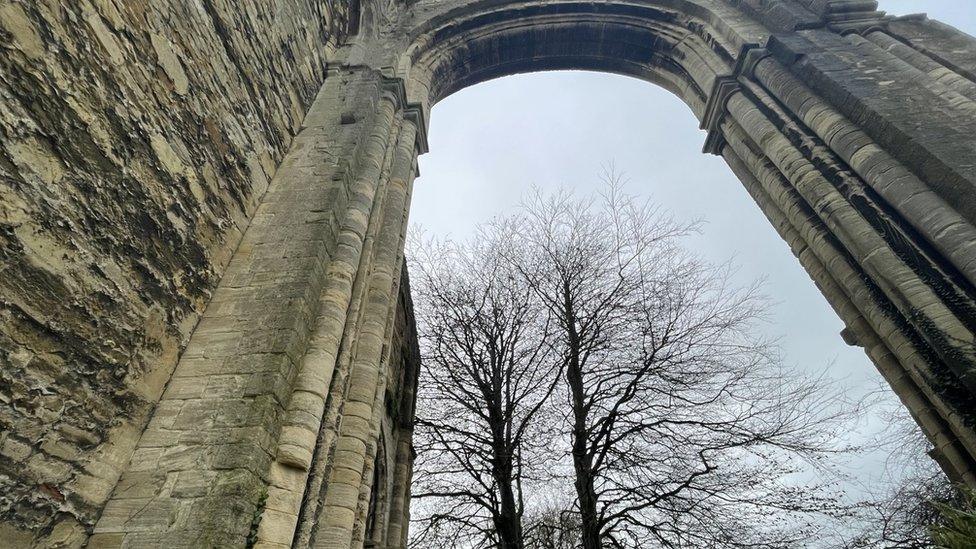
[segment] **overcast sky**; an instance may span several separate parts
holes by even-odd
[[[476,224],[513,209],[526,189],[533,185],[554,190],[564,185],[585,194],[597,189],[601,165],[611,162],[630,179],[628,191],[646,196],[681,218],[706,220],[702,234],[688,241],[690,247],[715,263],[733,260],[740,267],[738,275],[742,285],[761,277],[766,280],[765,291],[775,302],[766,332],[781,339],[787,363],[809,371],[829,370],[829,374],[855,389],[877,387],[879,375],[860,349],[847,347],[838,335],[844,326],[721,158],[700,153],[705,136],[689,109],[669,92],[648,83],[621,76],[586,72],[549,72],[507,77],[462,90],[437,104],[431,114],[429,138],[431,152],[421,157],[411,213],[412,231],[420,227],[429,235],[467,238]],[[893,14],[924,13],[976,35],[976,8],[972,0],[881,0],[881,8]],[[881,467],[879,458],[867,467],[874,472]]]

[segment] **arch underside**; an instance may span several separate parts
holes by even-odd
[[[408,93],[429,106],[460,89],[491,79],[518,73],[554,70],[587,70],[619,74],[644,80],[663,87],[683,100],[700,119],[703,114],[708,93],[718,75],[728,73],[742,44],[732,43],[716,29],[673,8],[646,5],[563,2],[503,9],[473,16],[417,35],[408,51],[409,65]]]

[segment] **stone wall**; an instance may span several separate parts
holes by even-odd
[[[325,66],[349,21],[346,3],[308,0],[223,0],[131,2],[122,0],[26,1],[0,0],[0,546],[75,544],[92,525],[123,469],[178,357],[325,76]]]

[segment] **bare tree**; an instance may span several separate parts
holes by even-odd
[[[845,540],[843,545],[850,549],[927,549],[936,547],[932,530],[948,524],[944,513],[946,509],[964,508],[965,496],[949,479],[929,455],[932,446],[915,422],[886,386],[878,389],[872,396],[876,399],[875,412],[887,427],[881,432],[875,448],[888,454],[883,474],[867,488],[868,495],[860,505],[859,527],[854,535]]]
[[[898,483],[886,486],[882,497],[863,503],[863,515],[858,522],[863,526],[862,531],[844,545],[850,549],[927,549],[936,547],[931,529],[945,523],[940,504],[955,504],[959,494],[942,473],[937,471],[917,471],[900,479]]]
[[[683,250],[683,240],[697,225],[679,223],[621,192],[620,180],[610,173],[602,197],[582,201],[566,193],[532,196],[518,213],[487,224],[470,245],[425,246],[412,262],[425,367],[419,406],[415,545],[426,547],[630,548],[653,547],[789,547],[803,545],[821,528],[823,516],[848,517],[852,511],[826,483],[804,477],[842,449],[837,431],[857,409],[841,406],[840,396],[825,379],[800,375],[782,366],[774,345],[755,336],[755,323],[762,318],[765,303],[756,286],[734,289],[731,268],[709,265]],[[540,505],[539,491],[563,490],[571,482],[572,504]]]
[[[483,235],[470,245],[431,242],[417,247],[412,264],[423,361],[415,439],[418,455],[414,500],[420,502],[420,532],[414,536],[415,544],[431,546],[436,538],[451,540],[443,546],[489,546],[521,549],[523,545],[524,483],[534,467],[543,467],[550,449],[540,447],[547,419],[540,414],[560,377],[550,351],[548,314],[508,261],[512,251],[501,251],[511,236],[499,232]]]
[[[527,549],[577,549],[581,543],[581,531],[580,516],[574,502],[562,494],[555,493],[551,488],[543,498],[536,498],[533,506],[528,510],[525,519],[525,545]]]
[[[552,317],[564,378],[582,547],[779,547],[796,545],[816,530],[812,513],[845,513],[845,508],[824,485],[799,485],[789,478],[800,472],[799,461],[815,465],[835,448],[835,428],[845,412],[837,411],[837,395],[823,388],[823,379],[806,379],[781,367],[772,345],[753,336],[753,325],[763,312],[763,300],[754,287],[738,290],[729,287],[730,270],[712,267],[683,252],[679,241],[695,227],[679,224],[621,192],[619,178],[610,173],[602,200],[578,200],[565,192],[548,198],[537,193],[527,202],[520,217],[495,226],[516,225],[518,230],[504,229],[515,236],[513,264]]]

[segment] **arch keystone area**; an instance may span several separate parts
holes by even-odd
[[[976,39],[924,16],[892,17],[865,0],[399,0],[161,1],[145,6],[83,0],[54,9],[38,2],[0,2],[0,425],[0,546],[174,547],[406,547],[413,410],[419,359],[403,248],[413,184],[432,106],[456,91],[489,79],[529,71],[580,69],[624,74],[668,89],[686,104],[705,129],[704,151],[722,156],[845,323],[844,340],[865,350],[934,445],[933,455],[952,479],[976,488],[976,67]]]

